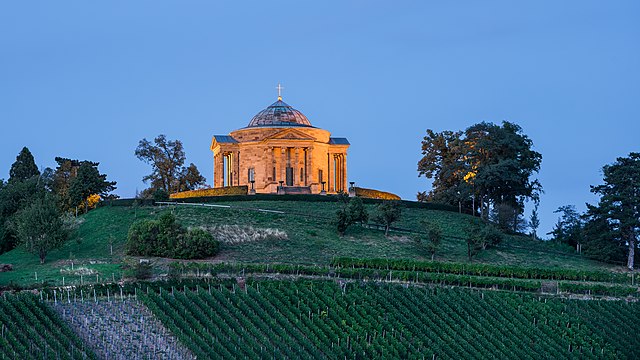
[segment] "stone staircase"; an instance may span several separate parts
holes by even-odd
[[[284,189],[284,193],[287,194],[311,194],[311,188],[307,186],[285,186]]]

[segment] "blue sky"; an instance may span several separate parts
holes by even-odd
[[[308,116],[312,123],[350,141],[348,178],[361,186],[392,191],[407,199],[415,199],[416,192],[429,189],[429,181],[417,177],[416,164],[420,157],[420,142],[425,130],[460,130],[478,122],[507,120],[520,124],[544,158],[539,177],[545,190],[541,204],[542,232],[550,231],[557,217],[553,212],[559,205],[574,204],[582,211],[585,202],[595,200],[588,187],[601,181],[601,166],[640,148],[640,1],[580,1],[396,1],[272,1],[240,2],[188,1],[30,2],[16,1],[0,3],[0,178],[7,178],[9,168],[22,146],[29,146],[40,167],[53,167],[55,155],[101,162],[100,169],[119,184],[116,193],[126,198],[145,188],[141,179],[150,169],[133,155],[138,140],[162,134],[184,142],[188,162],[194,162],[210,182],[212,177],[211,136],[246,126],[253,115],[276,100],[277,82],[284,84],[284,100]]]

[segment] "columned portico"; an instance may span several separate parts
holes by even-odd
[[[347,190],[347,169],[346,156],[349,143],[346,138],[333,138],[328,131],[312,126],[305,116],[285,103],[279,97],[278,101],[256,115],[247,127],[236,130],[227,135],[215,135],[212,140],[211,149],[213,153],[214,187],[248,185],[253,180],[255,193],[276,193],[281,181],[284,187],[284,193],[320,193],[322,189],[322,181],[326,182],[325,189],[328,193],[342,192]]]

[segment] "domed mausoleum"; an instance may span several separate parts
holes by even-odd
[[[285,103],[279,94],[277,101],[255,115],[246,127],[234,131],[227,135],[214,135],[211,146],[214,160],[214,187],[235,186],[246,185],[257,193],[280,193],[315,194],[323,192],[332,193],[347,191],[347,150],[350,144],[346,138],[332,138],[329,131],[312,126],[309,120],[304,114]]]

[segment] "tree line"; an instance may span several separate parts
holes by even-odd
[[[537,229],[540,224],[538,207],[543,189],[541,184],[535,177],[541,167],[542,155],[533,149],[533,142],[517,124],[505,121],[501,125],[485,122],[475,124],[462,131],[446,131],[438,132],[428,129],[422,141],[422,156],[417,165],[418,174],[432,180],[432,190],[417,193],[417,201],[428,201],[455,206],[496,225],[501,230],[512,233],[524,233],[528,228],[533,238],[537,238]],[[628,268],[633,270],[640,233],[640,153],[631,152],[627,157],[618,157],[614,163],[603,166],[603,184],[591,186],[591,192],[600,196],[598,204],[587,204],[587,212],[580,214],[570,205],[560,207],[556,212],[561,215],[553,231],[549,233],[555,241],[573,246],[580,252],[601,261],[610,262],[625,261]],[[526,202],[533,202],[534,208],[528,220],[523,216]]]
[[[21,244],[30,252],[38,256],[42,264],[50,250],[60,247],[68,238],[76,223],[74,216],[81,212],[85,213],[102,198],[115,197],[111,192],[116,189],[116,182],[108,181],[106,175],[99,172],[97,162],[56,157],[55,160],[58,165],[55,169],[46,168],[41,172],[36,165],[35,160],[28,148],[24,147],[17,156],[10,169],[8,181],[0,180],[0,253],[9,251]]]

